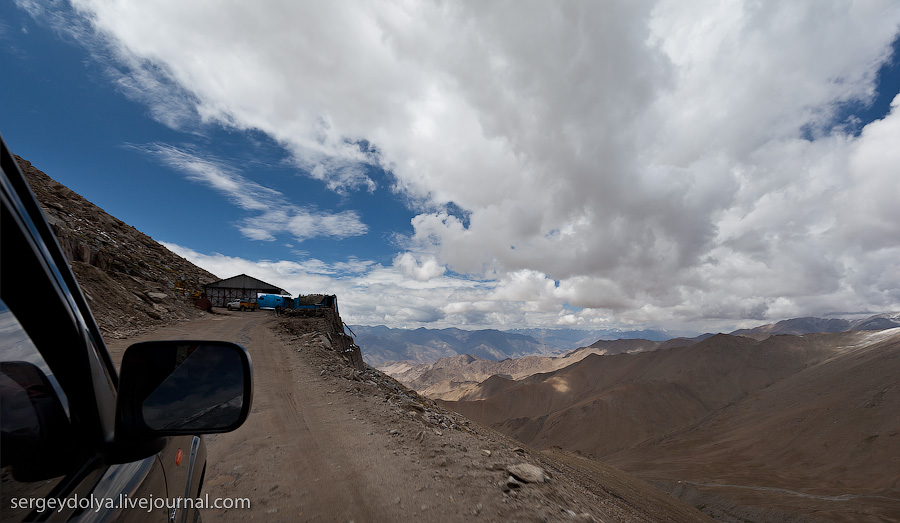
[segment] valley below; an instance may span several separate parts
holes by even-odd
[[[900,328],[886,330],[766,336],[759,339],[721,334],[680,346],[611,354],[584,353],[571,365],[523,376],[497,374],[475,384],[463,374],[453,379],[453,362],[437,363],[418,376],[439,374],[443,387],[434,397],[453,398],[439,403],[535,448],[609,464],[655,485],[720,521],[900,521],[900,396],[895,377],[900,373]],[[509,369],[516,368],[515,359],[495,363]],[[422,390],[435,391],[433,383]]]

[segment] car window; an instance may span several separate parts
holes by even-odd
[[[72,420],[68,399],[49,366],[10,309],[0,299],[0,431],[2,439],[0,500],[4,519],[20,520],[39,507],[34,506],[55,488],[74,465],[70,466],[63,459],[53,464],[61,438],[67,437],[72,432]]]
[[[104,347],[99,331],[64,257],[56,245],[56,241],[25,181],[9,156],[4,144],[2,151],[2,218],[0,224],[3,248],[0,252],[0,265],[3,269],[0,294],[45,360],[55,371],[56,377],[68,396],[68,400],[76,417],[83,421],[83,439],[111,441],[113,434],[117,377],[113,363]]]

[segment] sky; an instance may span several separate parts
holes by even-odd
[[[62,1],[17,0],[0,3],[0,131],[11,150],[104,209],[223,279],[243,272],[296,294],[336,293],[346,323],[397,327],[657,329],[692,332],[725,331],[802,316],[853,317],[900,310],[900,3],[891,0],[506,2],[222,0]]]

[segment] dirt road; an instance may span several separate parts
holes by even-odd
[[[129,340],[112,340],[109,348],[118,362],[127,344],[152,339],[218,339],[236,342],[249,349],[254,365],[254,400],[249,420],[235,432],[207,437],[208,464],[203,490],[212,497],[250,498],[251,510],[205,510],[205,521],[653,521],[665,514],[668,521],[696,521],[704,515],[676,502],[641,506],[640,495],[629,501],[614,491],[614,486],[568,479],[565,465],[548,460],[545,456],[519,448],[517,443],[416,396],[376,372],[354,373],[330,347],[319,324],[299,322],[288,333],[271,312],[225,313],[161,329]],[[508,466],[519,463],[537,464],[552,477],[545,483],[521,483],[508,486]]]
[[[411,478],[397,472],[393,454],[382,451],[391,445],[391,436],[365,420],[375,414],[367,405],[348,406],[344,399],[347,387],[333,378],[320,376],[321,366],[311,367],[298,351],[298,344],[288,345],[285,335],[279,335],[272,329],[271,314],[264,312],[223,315],[160,330],[142,337],[148,339],[184,338],[228,340],[242,344],[251,354],[254,367],[254,402],[250,417],[244,426],[235,432],[208,437],[208,467],[204,488],[211,496],[250,498],[253,509],[224,511],[204,518],[212,521],[277,520],[364,521],[398,521],[407,513],[402,494],[409,490]],[[400,503],[393,502],[400,495]]]

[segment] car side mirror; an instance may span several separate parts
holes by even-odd
[[[242,346],[230,342],[173,340],[136,343],[127,349],[122,360],[116,418],[116,440],[124,442],[165,436],[218,433],[232,431],[242,425],[249,413],[252,401],[252,365],[249,354]]]

